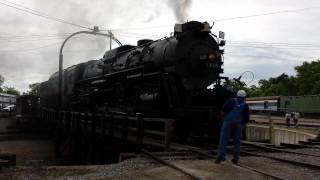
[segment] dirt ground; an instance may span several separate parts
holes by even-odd
[[[0,174],[0,178],[4,180],[18,180],[33,179],[38,180],[43,179],[66,180],[105,180],[110,179],[115,180],[130,179],[153,180],[185,180],[192,179],[190,177],[172,169],[142,158],[136,158],[134,159],[127,160],[117,164],[94,166],[83,166],[43,167],[39,168],[31,167],[18,167],[14,169],[4,169]],[[229,180],[237,179],[241,180],[254,179],[260,180],[269,179],[268,177],[241,167],[230,164],[232,163],[219,164],[219,165],[209,161],[203,160],[191,160],[187,161],[176,162],[176,164],[202,179],[215,180]]]
[[[148,161],[144,159],[136,158],[137,159],[132,159],[116,164],[109,165],[75,166],[56,166],[28,167],[22,166],[14,168],[8,169],[3,169],[0,173],[0,180],[23,180],[27,179],[38,180],[52,179],[57,180],[66,180],[64,179],[73,180],[89,180],[122,179],[140,179],[144,180],[159,179],[189,179],[188,177],[167,167],[161,166],[158,164]]]
[[[181,180],[190,179],[190,177],[168,167],[162,165],[142,156],[133,159],[129,159],[118,164],[104,165],[97,165],[65,166],[53,166],[50,161],[54,162],[54,145],[53,141],[47,140],[15,140],[13,141],[0,141],[0,148],[3,153],[14,153],[17,157],[17,166],[10,168],[2,168],[0,171],[0,180],[43,180],[47,179],[54,180],[78,180],[85,179],[94,180],[115,179],[113,180],[128,179],[157,180],[163,180],[174,179]],[[219,179],[223,176],[223,179],[247,179],[247,177],[251,177],[251,179],[264,179],[264,177],[256,173],[234,166],[230,163],[221,165],[218,165],[211,161],[191,160],[189,161],[177,161],[176,164],[205,179]]]
[[[0,152],[3,153],[9,153],[16,154],[17,161],[17,165],[24,165],[37,161],[46,161],[44,162],[52,161],[54,158],[54,145],[53,141],[49,140],[14,140],[12,141],[0,141]]]
[[[10,118],[5,117],[1,117],[0,115],[0,133],[4,133],[12,131],[13,130],[9,128],[9,129],[6,127],[14,126],[16,125],[16,121],[14,117],[8,117]]]
[[[167,180],[171,179],[178,180],[187,180],[192,178],[168,167],[160,164],[142,155],[135,158],[126,160],[117,164],[103,165],[88,165],[66,166],[58,166],[47,163],[53,160],[53,142],[46,140],[20,140],[18,141],[0,141],[0,147],[3,152],[17,153],[18,166],[10,168],[2,168],[0,171],[0,180],[79,180],[104,180],[108,179],[115,180],[129,179],[156,180]],[[270,174],[276,175],[285,179],[319,179],[320,173],[316,170],[304,168],[261,157],[242,156],[240,160],[239,166],[230,163],[231,155],[227,154],[227,161],[221,164],[215,164],[214,159],[198,160],[178,160],[174,162],[177,166],[202,179],[215,180],[231,180],[235,179],[244,180],[252,179],[257,180],[271,179],[271,178],[251,170],[245,167],[256,168],[262,170]]]

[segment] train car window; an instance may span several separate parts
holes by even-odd
[[[290,105],[290,101],[286,100],[285,103],[285,105]]]
[[[264,101],[264,109],[268,109],[268,101]]]

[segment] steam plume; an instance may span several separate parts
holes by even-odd
[[[187,21],[188,17],[188,10],[191,4],[191,0],[168,0],[169,9],[170,7],[174,12],[174,14],[178,23],[183,23]]]

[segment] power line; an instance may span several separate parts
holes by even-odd
[[[56,45],[61,44],[61,42],[57,42],[59,43],[53,43],[48,45],[42,46],[35,48],[26,49],[14,50],[0,50],[0,52],[5,52],[3,53],[8,52],[10,52],[8,53],[13,52],[21,52],[28,51],[32,51],[45,48]]]
[[[2,0],[3,2],[0,2],[3,5],[12,8],[29,13],[44,18],[67,24],[86,29],[92,30],[92,28],[87,27],[80,25],[58,18],[50,16],[42,12],[38,11],[32,9],[6,0]],[[227,21],[232,20],[250,18],[279,14],[290,13],[304,11],[315,9],[319,9],[320,7],[318,6],[314,6],[316,7],[309,7],[297,9],[287,10],[276,11],[258,14],[243,16],[234,17],[219,19],[215,20],[215,22]],[[130,30],[149,29],[154,29],[170,27],[172,27],[168,25],[159,25],[161,26],[141,27],[136,27],[121,29],[123,28],[108,29],[104,29],[100,31],[108,31],[112,30],[113,31],[125,30],[132,29]],[[11,4],[3,3],[6,2]],[[15,6],[20,6],[18,7],[17,7]],[[19,7],[21,7],[23,8],[19,8]],[[14,5],[9,5],[12,4]]]
[[[34,38],[16,39],[10,40],[0,39],[0,45],[1,43],[5,43],[8,44],[6,43],[17,42],[25,42],[40,41],[46,41],[59,40],[63,40],[67,37],[65,36],[61,37],[55,37],[49,38],[51,37],[45,37],[41,38],[41,37]],[[73,39],[85,38],[84,37],[83,35],[79,37],[74,37]]]
[[[315,9],[319,9],[320,7],[320,6],[316,6],[314,7],[309,7],[297,9],[287,10],[276,11],[265,13],[251,15],[243,16],[233,17],[220,19],[214,20],[217,22],[222,21],[226,21],[240,19],[251,18],[263,16],[274,15],[279,14],[290,13],[304,11]]]
[[[261,42],[253,41],[254,42],[246,41],[227,41],[228,43],[229,45],[229,43],[234,44],[242,44],[259,45],[265,45],[282,46],[299,46],[308,47],[312,46],[310,47],[316,47],[314,46],[320,47],[320,45],[314,44],[306,44],[296,43],[292,43],[276,42],[263,42],[259,41]]]
[[[13,35],[1,36],[0,34],[0,40],[17,39],[25,39],[36,38],[57,37],[67,36],[73,34],[71,33],[61,33],[57,34],[37,34],[21,35]]]
[[[31,41],[46,40],[58,40],[62,39],[67,36],[68,36],[73,33],[61,33],[59,34],[40,34],[13,36],[0,36],[0,41],[11,42]],[[275,46],[290,46],[297,47],[295,46],[302,47],[320,47],[320,45],[316,44],[304,43],[295,43],[277,42],[273,42],[253,41],[238,41],[228,40],[227,42],[227,46],[234,45],[248,45],[259,46],[263,46],[265,45],[274,47]],[[128,32],[124,31],[118,31],[120,32],[115,32],[113,33],[120,36],[136,38],[141,38],[152,37],[156,38],[163,37],[158,35],[153,34],[137,33]]]
[[[42,12],[34,10],[30,8],[28,8],[24,6],[11,2],[10,1],[2,0],[3,2],[1,2],[0,1],[0,5],[3,5],[17,10],[21,11],[38,16],[44,18],[58,22],[71,25],[73,26],[82,28],[92,30],[91,28],[76,24],[72,22],[67,21],[62,19],[50,16]],[[8,2],[6,3],[3,3],[5,2]],[[7,4],[8,3],[10,3],[10,4]]]
[[[295,49],[304,50],[319,51],[320,49],[320,48],[316,48],[308,47],[310,48],[304,47],[288,47],[270,46],[272,45],[268,46],[264,45],[258,46],[250,45],[252,46],[248,45],[229,45],[229,47],[239,47],[254,48],[266,48],[271,49],[269,48],[276,49]]]
[[[18,43],[25,42],[40,41],[47,41],[58,40],[62,40],[66,39],[63,37],[59,37],[61,38],[42,38],[30,39],[26,39],[10,40],[1,40],[0,38],[0,44],[3,43],[7,43],[5,44],[9,43],[20,42]]]
[[[0,52],[0,55],[6,55],[4,56],[13,55],[13,56],[20,55],[44,55],[40,53],[33,50],[36,50],[37,48],[34,49],[31,49],[27,51],[21,51],[23,52],[18,51],[16,52],[4,53]],[[99,51],[98,49],[82,49],[80,50],[67,50],[63,52],[66,54],[70,54],[77,53],[77,54],[81,53],[85,53]]]
[[[7,50],[0,50],[0,53],[13,53],[11,52],[15,53],[18,53],[28,51],[32,51],[45,48],[53,46],[59,44],[61,44],[61,42],[56,42],[58,43],[54,43],[43,46],[37,47],[38,48],[23,49]],[[81,36],[79,37],[75,37],[72,39],[81,39],[85,37]]]
[[[292,13],[296,12],[305,11],[316,9],[319,9],[320,7],[320,6],[316,6],[314,7],[308,7],[304,8],[287,10],[283,10],[268,12],[259,14],[255,14],[251,15],[241,16],[227,18],[217,19],[212,21],[217,22],[218,22],[234,20],[240,19],[251,18],[259,17],[264,16],[274,15],[279,14]],[[124,29],[120,28],[114,29],[109,29],[113,31],[126,30],[130,29],[131,30],[147,29],[151,29],[164,28],[171,27],[173,26],[165,25],[159,25],[159,26],[141,27],[129,27]]]
[[[119,33],[115,32],[114,34],[119,37],[119,36],[122,37],[137,38],[139,39],[144,38],[153,38],[157,39],[162,37],[163,36],[151,35],[136,34],[126,33]]]
[[[116,31],[129,30],[127,29],[131,30],[135,30],[148,29],[157,29],[164,28],[173,27],[173,25],[158,25],[160,26],[156,26],[140,27],[133,27],[129,28],[131,27],[125,28],[111,28],[108,30],[106,29],[102,29],[101,31],[110,31],[110,30],[112,31]]]

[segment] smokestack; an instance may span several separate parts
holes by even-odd
[[[176,21],[179,23],[183,23],[187,21],[188,19],[188,11],[191,4],[191,0],[168,0],[168,4],[169,8],[171,8],[174,12],[175,18],[176,16]]]

